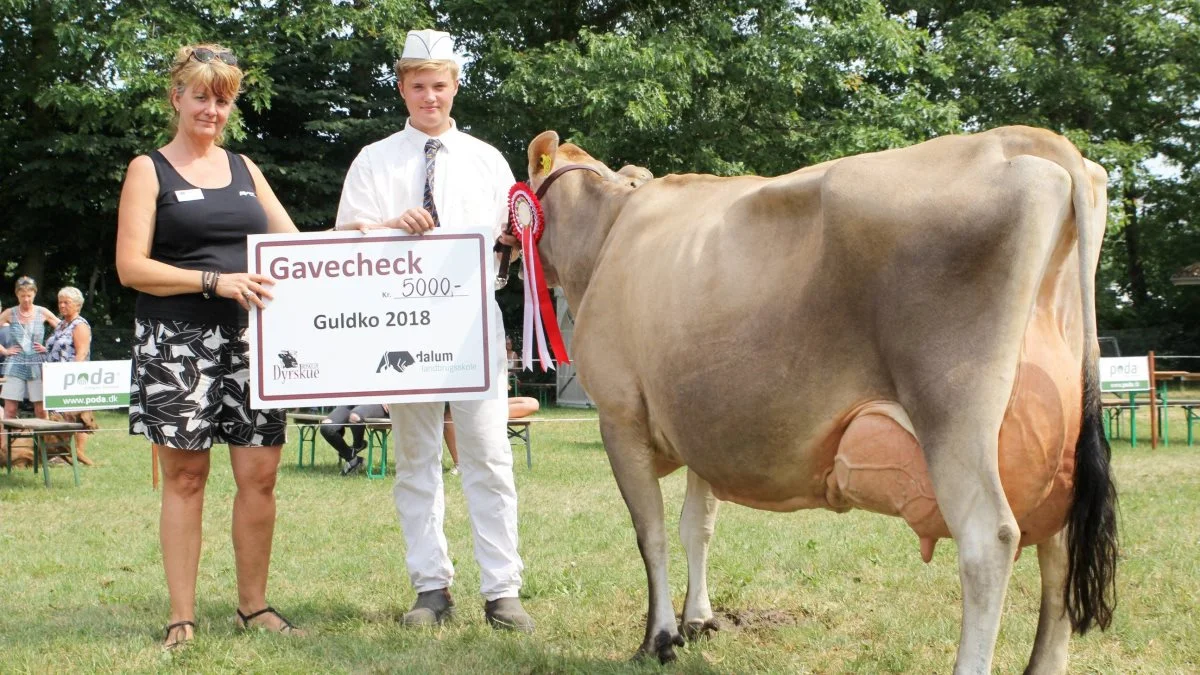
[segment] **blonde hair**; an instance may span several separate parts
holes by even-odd
[[[244,72],[236,65],[231,65],[215,57],[203,63],[193,56],[198,49],[207,49],[217,54],[232,53],[227,47],[211,43],[201,43],[182,47],[176,53],[169,73],[170,79],[168,98],[173,101],[175,95],[182,96],[189,87],[203,88],[217,97],[235,101],[239,93]],[[175,122],[179,116],[176,110]]]
[[[394,69],[398,82],[402,83],[406,75],[410,73],[439,70],[447,70],[456,83],[460,74],[459,66],[455,61],[447,59],[427,59],[401,58],[395,62]]]

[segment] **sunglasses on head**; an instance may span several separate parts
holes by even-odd
[[[17,280],[16,285],[20,287],[32,286],[36,287],[36,282],[32,278],[28,277],[22,277]]]
[[[207,48],[197,48],[192,51],[191,57],[202,63],[207,63],[214,59],[218,60],[230,66],[237,66],[238,62],[237,57],[230,51],[217,51]]]

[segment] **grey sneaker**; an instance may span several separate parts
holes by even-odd
[[[484,610],[486,619],[493,628],[501,630],[510,630],[530,634],[534,632],[535,622],[524,609],[518,597],[502,598],[485,602]]]
[[[345,476],[353,474],[359,471],[364,463],[363,457],[356,455],[350,460],[346,461],[341,470],[341,475]]]
[[[430,627],[442,624],[453,615],[454,603],[447,588],[419,593],[412,609],[401,617],[400,622],[403,626],[420,627]]]

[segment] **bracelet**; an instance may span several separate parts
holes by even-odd
[[[206,299],[211,299],[215,294],[216,287],[220,276],[220,272],[213,270],[206,270],[202,272],[202,285],[201,294]]]

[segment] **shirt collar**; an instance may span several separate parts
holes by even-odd
[[[432,138],[436,138],[442,142],[444,149],[452,152],[460,141],[460,134],[455,121],[452,117],[450,120],[450,129],[435,137],[429,135],[411,126],[409,120],[406,119],[404,131],[405,136],[418,146],[423,149],[427,141]]]

